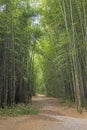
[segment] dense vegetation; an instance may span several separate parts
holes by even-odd
[[[17,104],[16,106],[12,107],[5,107],[4,109],[0,108],[0,117],[3,116],[1,117],[5,116],[5,117],[7,116],[14,117],[12,116],[16,117],[14,116],[27,115],[35,115],[39,113],[39,111],[36,107],[29,104],[25,105],[26,104]]]
[[[30,4],[28,0],[25,1],[25,2],[21,0],[15,0],[13,1],[9,0],[5,1],[1,0],[0,3],[1,10],[0,11],[0,106],[8,105],[12,105],[19,102],[27,102],[31,101],[31,90],[32,92],[31,86],[33,86],[33,81],[30,81],[33,79],[33,75],[32,71],[33,67],[33,51],[34,45],[32,40],[33,28],[31,25],[31,16],[35,15],[34,14],[34,10],[30,7]]]
[[[73,101],[77,104],[78,108],[87,104],[87,63],[87,13],[86,15],[87,9],[87,0],[47,0],[41,1],[43,0],[37,0],[40,2],[37,8],[32,8],[31,3],[30,5],[31,0],[13,0],[15,1],[7,0],[1,0],[0,3],[0,106],[8,105],[12,105],[16,103],[23,102],[27,102],[31,101],[32,94],[35,94],[36,91],[47,93],[47,95],[52,96],[64,98]],[[32,25],[32,18],[39,14],[40,14],[40,21],[39,25]]]

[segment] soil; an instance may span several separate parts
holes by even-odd
[[[85,111],[81,114],[78,113],[75,107],[76,106],[68,107],[70,106],[66,104],[61,102],[61,101],[55,98],[47,97],[43,95],[38,95],[34,97],[33,96],[33,100],[32,104],[36,106],[40,111],[41,112],[37,115],[31,115],[33,116],[28,115],[26,116],[12,117],[1,117],[0,122],[0,130],[87,130],[87,112]]]

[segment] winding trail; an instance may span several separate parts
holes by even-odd
[[[14,117],[10,117],[2,119],[0,119],[0,130],[87,130],[87,115],[85,111],[82,115],[79,115],[74,108],[70,108],[64,105],[60,106],[60,105],[57,99],[48,97],[46,97],[43,95],[39,95],[33,98],[33,104],[37,106],[38,107],[40,111],[39,115],[27,116]]]

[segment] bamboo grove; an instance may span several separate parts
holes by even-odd
[[[9,0],[1,0],[0,3],[0,106],[4,107],[6,105],[14,105],[15,103],[26,102],[24,103],[30,102],[33,94],[35,94],[36,89],[37,85],[39,87],[43,86],[48,96],[60,97],[66,99],[68,99],[76,103],[78,108],[83,106],[85,107],[87,103],[87,44],[87,1],[85,0],[37,0],[36,5],[39,1],[38,8],[34,9],[31,5],[31,1],[36,1],[34,0],[13,0],[15,1]],[[40,17],[39,25],[36,26],[32,25],[32,18],[39,14]]]
[[[44,29],[43,30],[43,36],[39,41],[36,48],[38,53],[39,52],[42,56],[42,60],[43,68],[42,68],[46,89],[49,96],[61,97],[73,101],[77,104],[78,109],[83,106],[86,106],[87,102],[87,12],[87,1],[85,0],[43,0],[45,1],[41,1],[40,8],[40,12],[42,16],[41,19],[42,25]]]
[[[34,43],[32,39],[33,31],[34,30],[32,26],[31,25],[31,18],[34,14],[34,10],[30,6],[30,4],[28,0],[23,1],[21,0],[13,0],[15,1],[9,0],[1,0],[0,3],[0,106],[4,107],[6,105],[13,105],[16,103],[23,102],[27,103],[27,102],[31,101],[32,94],[32,90],[31,86],[33,86],[33,57]]]

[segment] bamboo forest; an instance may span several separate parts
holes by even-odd
[[[83,108],[87,108],[87,1],[85,0],[0,0],[0,107],[3,108],[7,106],[13,106],[16,104],[23,103],[27,104],[32,102],[32,96],[34,96],[38,93],[46,95],[49,97],[53,97],[58,98],[69,100],[75,103],[77,109]]]

